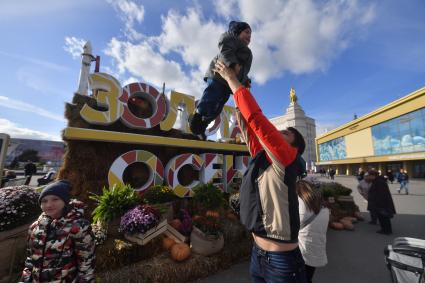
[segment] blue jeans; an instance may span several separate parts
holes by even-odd
[[[400,187],[399,191],[403,190],[404,189],[407,194],[408,192],[408,182],[403,180],[403,181],[400,182]]]
[[[209,78],[207,81],[207,86],[204,91],[202,97],[197,106],[196,112],[197,112],[202,116],[203,120],[208,121],[213,121],[222,111],[225,104],[228,100],[230,96],[231,91],[228,85],[213,79]]]
[[[265,251],[254,244],[251,259],[250,272],[253,283],[306,283],[307,281],[305,269],[305,264],[300,251],[299,248],[291,251],[283,252],[275,252]]]

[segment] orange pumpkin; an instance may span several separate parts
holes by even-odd
[[[205,215],[208,217],[218,218],[216,219],[218,219],[220,215],[219,216],[219,212],[212,210],[208,210]]]
[[[342,230],[344,229],[344,225],[342,223],[336,222],[331,222],[330,225],[331,228],[337,230]]]
[[[192,217],[192,221],[194,222],[200,220],[202,217],[199,215],[195,215]]]
[[[174,219],[168,223],[175,229],[179,231],[182,225],[182,222],[178,219]]]
[[[187,244],[183,243],[176,243],[178,244],[174,244],[171,248],[171,258],[176,261],[183,261],[190,257],[191,252],[190,248]]]
[[[349,230],[354,230],[354,225],[352,224],[350,220],[346,219],[342,219],[341,218],[340,223],[342,223],[344,227],[344,229]]]
[[[233,221],[237,221],[238,219],[238,218],[234,213],[230,212],[229,213],[228,212],[226,216],[227,218],[228,219]]]
[[[168,251],[169,250],[173,247],[172,246],[176,244],[175,240],[171,238],[167,237],[166,236],[163,240],[162,245],[163,243],[163,248]]]

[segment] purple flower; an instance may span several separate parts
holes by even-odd
[[[142,206],[139,205],[125,213],[121,218],[120,227],[120,231],[124,233],[130,234],[137,233],[144,233],[157,225],[159,221],[159,217],[157,212],[151,207],[146,205]]]

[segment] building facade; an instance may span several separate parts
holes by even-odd
[[[341,126],[316,138],[317,165],[326,169],[333,168],[340,174],[352,175],[367,169],[374,168],[385,174],[389,169],[396,173],[402,168],[406,170],[411,177],[418,178],[425,178],[425,87],[424,87],[370,113]]]
[[[308,171],[314,168],[316,160],[316,152],[315,147],[316,129],[315,120],[307,116],[302,108],[298,102],[298,99],[293,88],[291,88],[290,95],[290,103],[286,110],[286,113],[282,116],[276,117],[269,120],[275,125],[278,130],[283,130],[289,127],[293,127],[297,129],[303,136],[306,143],[306,147],[305,151],[302,156],[306,162]]]

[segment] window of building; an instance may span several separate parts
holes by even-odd
[[[425,151],[425,109],[421,109],[387,121],[372,127],[372,131],[374,151],[374,155],[383,155],[404,153],[421,151]]]

